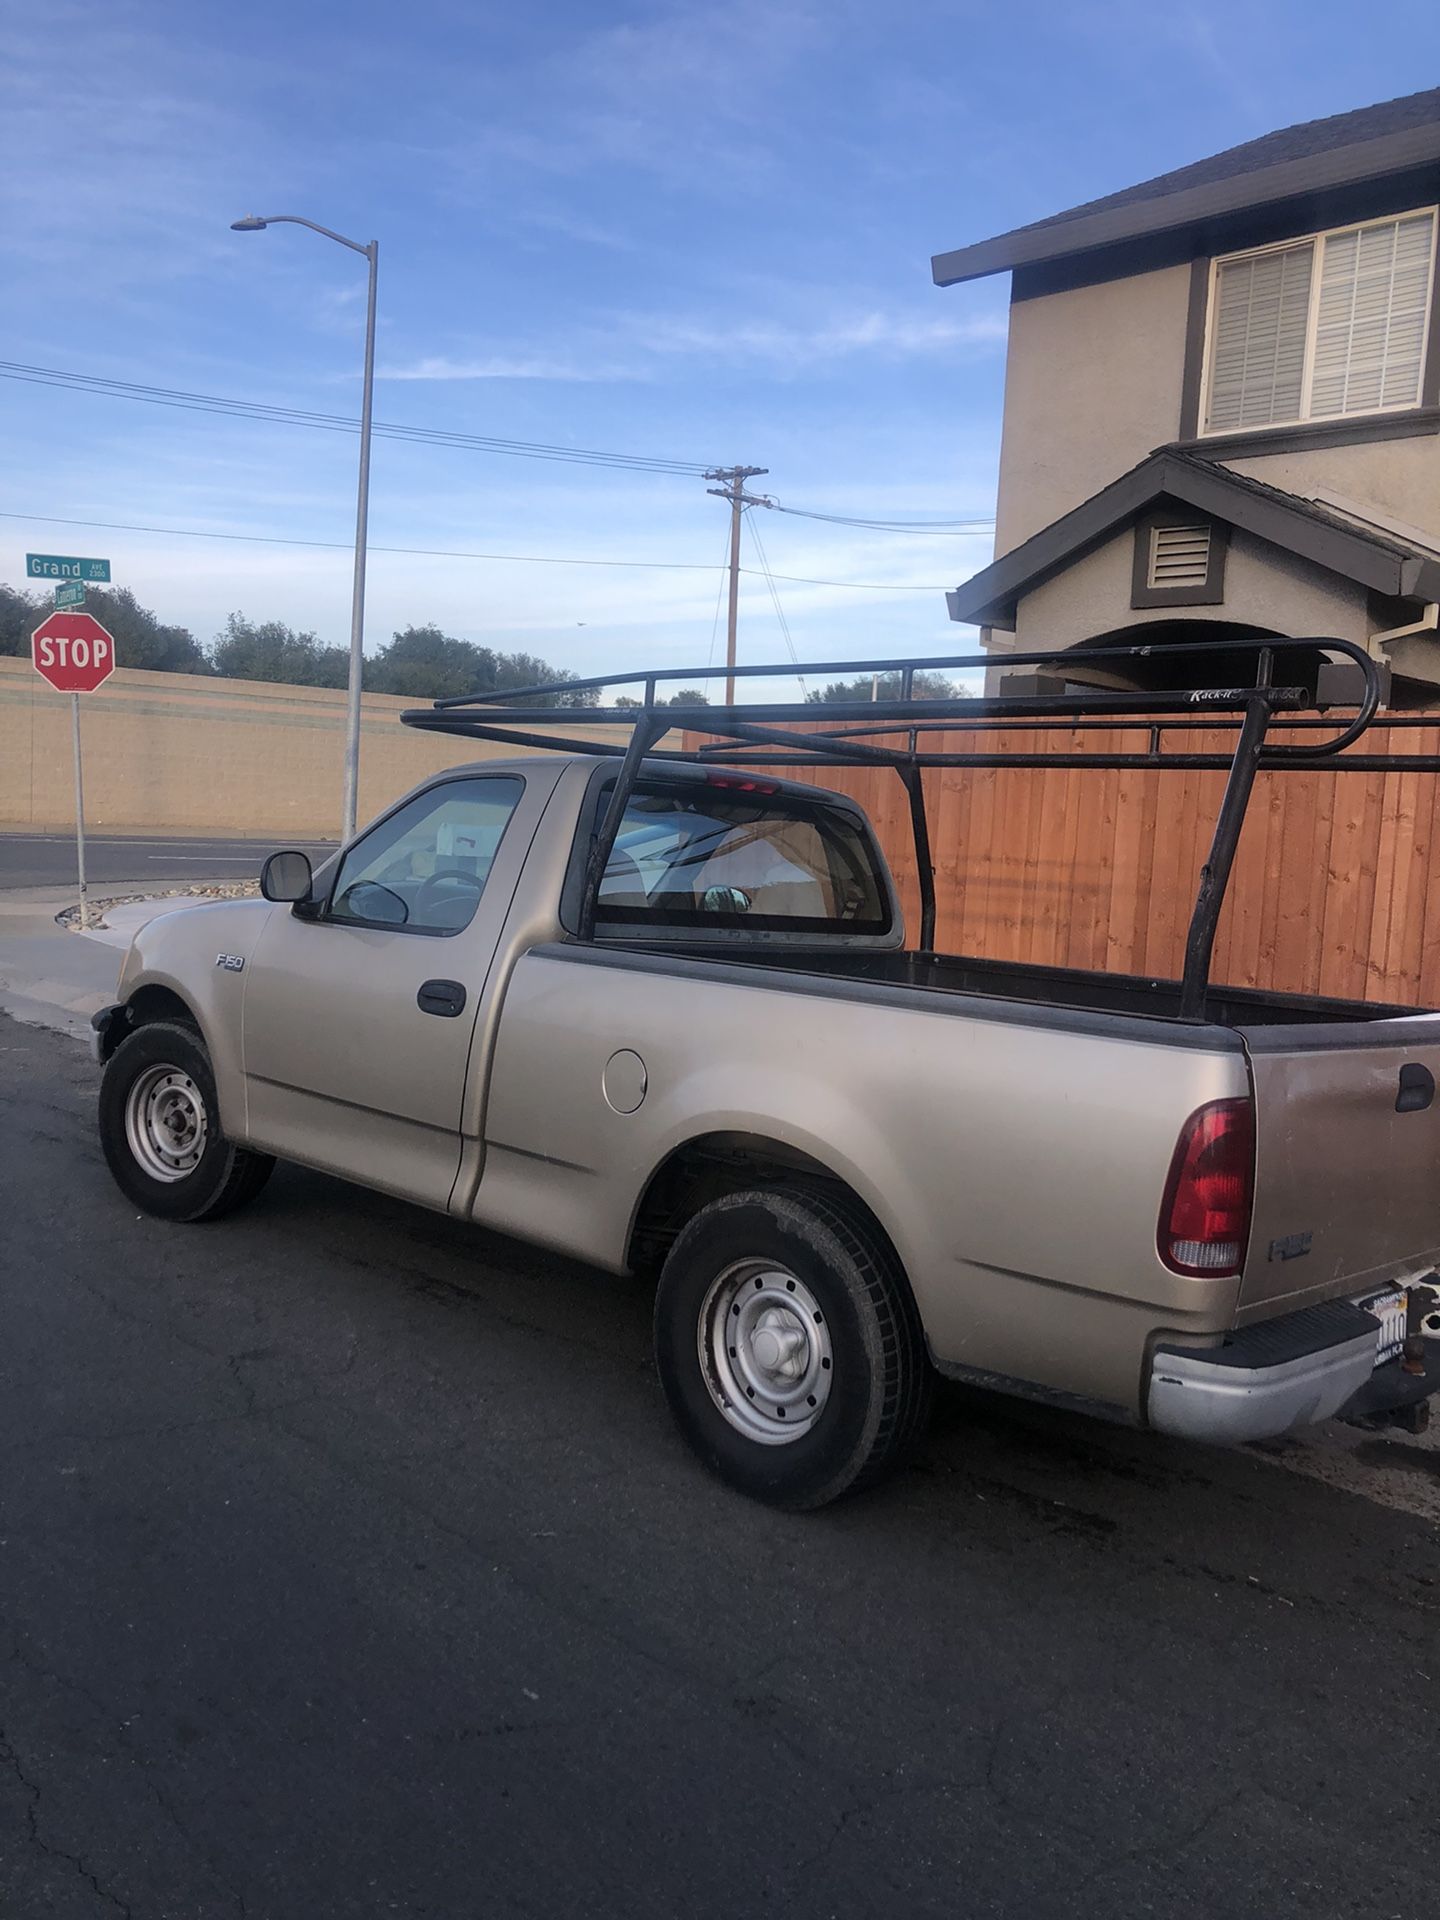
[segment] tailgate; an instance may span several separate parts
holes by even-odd
[[[1440,1253],[1440,1015],[1327,1025],[1279,1026],[1241,1030],[1250,1062],[1255,1102],[1256,1166],[1253,1225],[1239,1301],[1239,1323],[1431,1270]]]

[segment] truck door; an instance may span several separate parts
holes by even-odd
[[[524,858],[550,784],[508,772],[453,777],[420,791],[372,826],[339,857],[323,906],[271,912],[247,966],[242,1035],[250,1140],[258,1147],[441,1208],[448,1202],[459,1164],[462,1099],[475,1019]]]

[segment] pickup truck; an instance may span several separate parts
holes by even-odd
[[[845,795],[720,759],[651,750],[659,720],[621,758],[586,747],[471,762],[426,779],[314,872],[303,853],[272,854],[257,898],[172,910],[141,928],[124,959],[117,1002],[95,1017],[101,1143],[115,1181],[136,1205],[178,1223],[214,1220],[256,1197],[280,1157],[616,1271],[654,1278],[657,1372],[677,1424],[702,1461],[748,1494],[788,1508],[814,1507],[883,1472],[922,1429],[933,1374],[1060,1401],[1198,1441],[1248,1442],[1333,1416],[1419,1421],[1440,1374],[1423,1322],[1437,1311],[1440,1019],[1396,1009],[1213,987],[1200,1017],[1181,1014],[1177,983],[1004,964],[908,948],[897,889],[865,813]]]

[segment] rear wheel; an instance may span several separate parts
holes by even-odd
[[[221,1133],[213,1073],[208,1053],[197,1030],[177,1020],[142,1025],[123,1040],[106,1065],[98,1104],[101,1145],[114,1179],[130,1200],[150,1213],[175,1221],[194,1222],[218,1218],[248,1202],[261,1188],[273,1168],[273,1158],[234,1145]]]
[[[792,1509],[815,1508],[887,1470],[921,1429],[928,1410],[930,1370],[913,1302],[892,1253],[860,1213],[809,1189],[767,1189],[726,1196],[698,1212],[677,1238],[661,1274],[654,1313],[657,1367],[673,1414],[693,1449],[713,1471],[751,1496]]]

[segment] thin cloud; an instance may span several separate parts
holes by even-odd
[[[643,377],[635,370],[592,362],[546,356],[511,356],[499,354],[456,360],[445,356],[427,356],[411,364],[377,369],[377,377],[397,381],[425,382],[511,380],[590,382]]]
[[[1001,345],[1007,337],[1007,317],[998,313],[966,318],[933,317],[917,318],[873,311],[811,327],[753,323],[727,328],[681,320],[638,320],[635,324],[648,350],[661,353],[694,354],[726,359],[760,359],[790,366],[810,366],[819,361],[864,354],[891,359],[948,352],[961,347]]]
[[[819,369],[832,362],[859,357],[890,361],[1003,346],[1008,324],[1003,312],[956,319],[942,315],[915,317],[872,310],[811,327],[759,322],[726,327],[681,316],[626,315],[597,337],[593,348],[514,355],[500,351],[468,357],[431,356],[382,370],[383,378],[405,381],[547,380],[585,382],[640,381],[655,377],[657,359],[759,364],[786,373]]]

